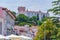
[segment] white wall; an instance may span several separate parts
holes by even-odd
[[[14,26],[14,21],[9,14],[5,11],[3,12],[5,16],[4,15],[5,20],[2,21],[3,25],[1,26],[3,26],[2,33],[3,35],[7,35],[7,31],[8,33],[7,28],[13,28]]]

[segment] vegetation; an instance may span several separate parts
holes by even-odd
[[[17,16],[17,21],[22,22],[26,22],[30,19],[28,17],[23,14],[21,14]]]
[[[34,40],[45,40],[43,39],[48,40],[60,40],[60,22],[58,18],[55,17],[53,18],[54,17],[47,19],[42,19],[43,22],[42,23],[40,27],[38,27],[38,31],[36,37],[35,36]],[[54,8],[48,10],[48,11],[52,11],[55,15],[58,14],[60,14],[60,0],[57,0],[52,2],[53,4],[53,6]]]
[[[39,26],[43,24],[42,23],[48,19],[50,19],[48,17],[44,17],[44,18],[41,19],[43,20],[37,20],[36,24]]]
[[[56,18],[52,18],[54,17],[50,18],[46,17],[42,18],[42,20],[37,20],[37,18],[38,17],[34,16],[30,18],[24,15],[25,14],[21,14],[17,16],[16,21],[17,21],[17,25],[22,26],[27,25],[25,24],[29,25],[30,28],[32,25],[37,25],[38,27],[39,25],[38,30],[36,37],[35,36],[34,40],[45,40],[43,39],[50,40],[60,40],[60,21]],[[60,14],[60,4],[59,6],[60,0],[55,1],[51,2],[53,3],[54,8],[47,10],[50,11],[51,11],[56,14]]]
[[[17,23],[15,24],[21,26],[27,25],[26,24],[30,26],[34,25],[39,26],[45,21],[46,21],[47,18],[46,17],[41,20],[43,21],[37,20],[37,16],[33,16],[30,18],[26,16],[23,14],[19,14],[16,19]]]
[[[31,26],[33,25],[31,24],[36,25],[37,18],[38,17],[34,16],[30,18],[26,16],[23,14],[19,14],[16,19],[17,22],[16,25],[23,26],[27,24],[27,25]]]
[[[16,12],[12,11],[13,14],[16,15]]]
[[[56,14],[60,14],[60,0],[56,0],[52,2],[53,4],[53,8],[51,9],[48,10],[51,11]]]
[[[58,29],[56,27],[51,20],[46,20],[45,22],[47,23],[43,23],[38,29],[37,36],[33,39],[36,40],[40,40],[38,39],[43,40],[44,40],[44,34],[45,34],[45,36],[46,40],[50,40],[51,38],[50,39],[51,35],[54,35],[56,30]],[[44,32],[45,32],[45,33],[44,33]]]
[[[23,26],[27,23],[24,22],[21,22],[17,25],[22,26]]]
[[[43,20],[37,20],[37,16],[34,16],[30,18],[26,16],[23,14],[19,14],[16,19],[17,23],[16,24],[20,26],[23,26],[27,24],[27,26],[28,24],[30,28],[32,25],[37,25],[38,27],[39,25],[38,30],[36,37],[35,36],[34,40],[45,40],[43,39],[50,40],[60,40],[60,21],[56,18],[51,17],[53,18],[49,18],[45,17],[41,19]],[[48,10],[48,11],[52,11],[56,16],[56,14],[60,14],[60,0],[57,0],[52,2],[53,4],[53,8]],[[13,12],[14,14],[16,13],[14,12]]]
[[[60,27],[57,26],[59,25],[56,25],[54,21],[49,19],[45,20],[47,21],[44,21],[40,27],[38,27],[38,31],[36,37],[35,36],[34,40],[44,40],[44,36],[46,40],[60,40]],[[57,21],[57,23],[58,23],[58,22]]]

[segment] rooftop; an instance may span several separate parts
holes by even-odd
[[[11,17],[11,18],[16,19],[16,17],[11,11],[6,8],[0,7],[0,15],[4,15],[3,12],[3,10],[7,12]]]

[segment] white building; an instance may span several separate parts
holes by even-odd
[[[15,17],[11,11],[6,8],[4,8],[0,7],[0,34],[5,35],[7,35],[11,34],[11,29],[13,29],[14,25],[14,21],[16,17]]]
[[[40,20],[44,17],[49,16],[49,15],[48,11],[47,13],[44,13],[40,11],[29,11],[25,9],[27,8],[23,7],[18,7],[18,11],[17,16],[20,14],[23,14],[31,18],[33,16],[38,16],[39,20]]]
[[[40,20],[45,17],[50,15],[48,13],[44,13],[40,11],[26,11],[24,14],[29,17],[31,18],[33,16],[37,16],[39,19]]]

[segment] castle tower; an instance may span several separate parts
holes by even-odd
[[[24,13],[26,8],[24,7],[18,7],[18,13]]]

